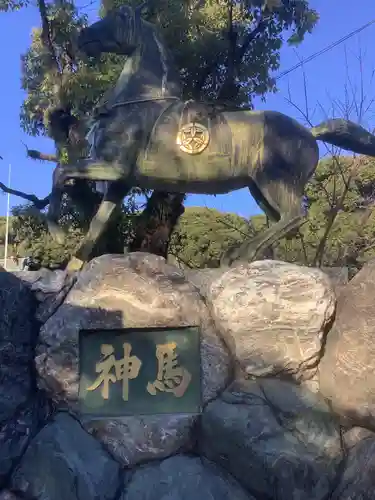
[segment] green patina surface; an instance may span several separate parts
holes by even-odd
[[[250,111],[242,111],[222,113],[216,111],[210,112],[211,107],[203,103],[191,103],[190,108],[194,110],[200,110],[202,117],[195,120],[207,128],[210,139],[207,147],[201,154],[193,155],[181,151],[175,140],[179,130],[184,123],[182,121],[184,102],[178,102],[165,112],[159,119],[153,129],[151,137],[145,152],[140,154],[134,170],[134,176],[138,185],[166,190],[170,189],[185,192],[193,192],[211,194],[226,192],[239,187],[247,187],[250,167],[262,159],[264,138],[264,114]]]
[[[199,413],[201,409],[201,373],[200,350],[200,333],[198,327],[178,327],[174,328],[151,328],[111,330],[80,330],[79,345],[79,400],[81,413],[101,418],[151,414]]]

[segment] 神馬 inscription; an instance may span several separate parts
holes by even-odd
[[[79,391],[80,409],[82,413],[103,417],[109,417],[148,414],[183,413],[200,413],[201,407],[200,335],[198,327],[178,327],[174,328],[155,328],[108,330],[80,330],[80,350],[79,354],[80,372]]]

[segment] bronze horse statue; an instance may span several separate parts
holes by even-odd
[[[108,91],[94,111],[94,125],[91,131],[92,156],[76,164],[62,167],[60,181],[75,178],[106,182],[107,187],[102,201],[85,238],[68,268],[79,268],[89,257],[95,243],[102,233],[113,212],[133,186],[171,192],[213,194],[225,193],[247,187],[259,206],[275,223],[256,237],[228,250],[222,259],[222,264],[229,265],[238,259],[253,260],[259,250],[272,244],[300,226],[304,217],[301,201],[306,183],[314,172],[319,160],[317,140],[322,140],[360,154],[375,156],[375,136],[350,121],[339,119],[329,120],[309,130],[290,117],[274,111],[255,111],[240,109],[221,109],[217,106],[193,101],[183,102],[181,85],[171,57],[155,27],[141,17],[141,8],[122,7],[110,12],[102,19],[81,31],[78,40],[79,49],[93,57],[105,53],[123,54],[127,57],[123,70],[114,88]]]

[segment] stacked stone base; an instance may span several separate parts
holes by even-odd
[[[0,316],[0,472],[1,500],[184,500],[192,499],[287,500],[362,500],[374,498],[375,438],[375,384],[370,375],[373,370],[372,339],[375,293],[370,297],[363,289],[371,290],[375,265],[370,265],[341,290],[336,308],[336,296],[329,278],[321,271],[276,261],[262,261],[225,270],[184,273],[158,257],[141,253],[125,256],[104,256],[94,260],[75,279],[65,280],[60,276],[0,273]],[[80,414],[78,408],[78,331],[85,328],[153,327],[181,326],[198,324],[201,330],[202,383],[204,407],[201,416],[167,415],[94,420]],[[357,321],[353,318],[357,306],[361,309]],[[351,312],[350,321],[346,319],[349,302]],[[365,372],[370,379],[364,384]]]

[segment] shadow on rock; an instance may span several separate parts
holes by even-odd
[[[3,402],[1,409],[3,413],[0,458],[4,472],[3,486],[8,487],[0,495],[0,499],[59,500],[105,500],[115,498],[117,490],[123,483],[123,474],[120,466],[103,447],[101,443],[86,431],[74,412],[69,413],[68,405],[62,403],[59,397],[64,391],[64,384],[59,385],[53,377],[42,379],[35,368],[34,358],[41,361],[38,355],[37,336],[41,325],[33,321],[36,305],[29,287],[11,274],[1,273],[0,278],[3,282],[0,298],[3,302],[1,321],[1,367],[2,373],[0,394]],[[66,351],[62,352],[55,367],[59,372],[61,380],[72,383],[71,375],[78,360],[78,351],[71,350],[68,356]],[[70,315],[93,318],[98,314],[103,320],[103,311],[88,308],[70,307]],[[105,314],[105,324],[111,327],[123,327],[123,318],[121,312],[112,311]],[[78,379],[73,382],[78,385]]]
[[[43,393],[37,390],[35,377],[34,358],[39,326],[34,318],[37,302],[31,290],[20,280],[12,274],[1,271],[0,276],[0,486],[4,485],[16,464],[32,439],[48,416],[49,408]]]
[[[255,498],[284,500],[321,499],[328,498],[337,485],[345,462],[345,450],[342,445],[342,431],[337,420],[323,401],[303,385],[298,385],[293,381],[287,381],[274,378],[260,378],[256,380],[237,380],[215,401],[208,403],[202,415],[199,444],[201,454],[219,464],[234,476]]]

